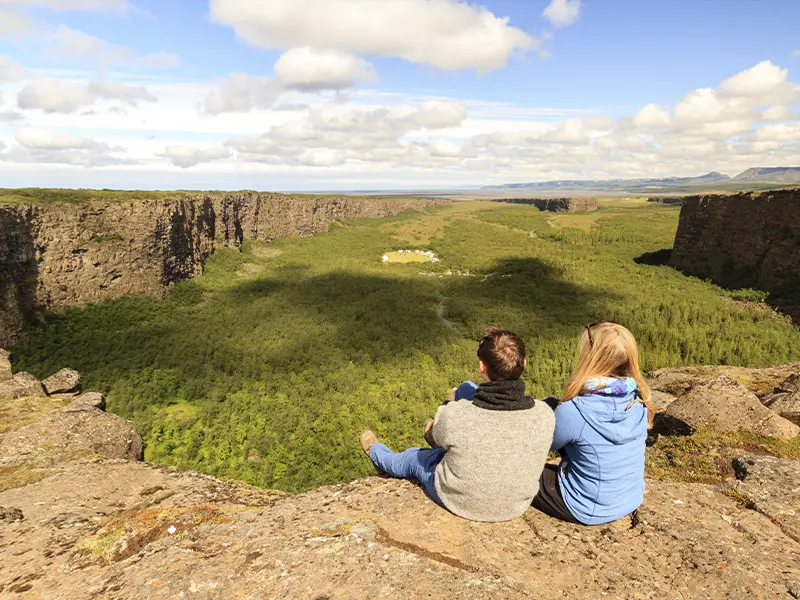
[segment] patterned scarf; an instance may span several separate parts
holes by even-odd
[[[609,396],[625,396],[633,392],[638,392],[638,385],[635,379],[631,377],[622,378],[604,377],[597,377],[585,381],[579,393],[580,396],[595,394]]]

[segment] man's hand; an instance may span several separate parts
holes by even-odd
[[[453,387],[450,392],[448,398],[446,402],[452,402],[456,400],[456,397],[457,387]]]
[[[432,431],[434,419],[430,419],[425,423],[424,430],[424,438],[431,448],[438,447],[433,437]]]

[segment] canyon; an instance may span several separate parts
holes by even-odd
[[[190,193],[158,199],[137,199],[72,203],[0,204],[0,345],[10,345],[20,340],[27,324],[40,310],[61,310],[71,306],[117,298],[130,294],[162,296],[172,284],[201,273],[206,260],[218,247],[240,247],[245,240],[270,241],[274,239],[310,235],[328,230],[334,221],[390,216],[406,210],[418,210],[442,205],[448,201],[435,198],[307,196],[248,192],[234,193]]]

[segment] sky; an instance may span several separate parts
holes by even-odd
[[[734,175],[752,166],[800,166],[800,2],[789,0],[285,0],[0,0],[0,187],[56,187],[138,189],[247,189],[287,191],[455,188],[532,181],[701,175],[712,170]]]

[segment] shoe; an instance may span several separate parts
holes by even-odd
[[[378,442],[378,438],[374,432],[366,428],[361,434],[360,438],[363,451],[369,456],[372,445]]]

